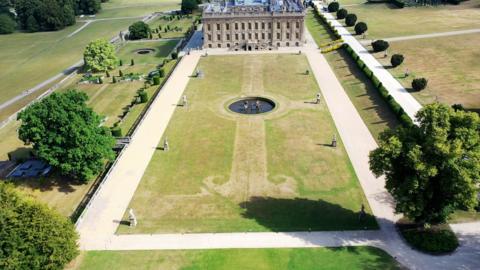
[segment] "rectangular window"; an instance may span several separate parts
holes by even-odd
[[[245,23],[242,23],[242,30],[245,30]]]
[[[217,30],[220,30],[220,24],[215,25],[217,26]]]
[[[255,22],[255,29],[258,30],[258,24],[259,23]]]
[[[230,35],[228,33],[226,36],[226,40],[229,41],[230,39]]]
[[[272,23],[269,22],[268,25],[268,29],[271,29],[272,27]]]
[[[258,40],[258,33],[255,33],[255,39]]]
[[[226,30],[229,30],[229,25],[231,25],[227,23],[226,26]]]
[[[221,39],[220,35],[217,35],[217,40],[220,40]]]
[[[286,38],[289,39],[290,39],[290,34],[288,33],[286,33]]]
[[[265,33],[262,33],[262,40],[266,39],[265,38]]]
[[[280,33],[277,33],[277,39],[280,39]]]
[[[238,30],[238,23],[235,23],[235,30]]]
[[[248,33],[248,38],[251,39],[252,39],[252,34],[250,33]]]
[[[211,41],[212,40],[212,36],[209,34],[208,36],[208,40]]]
[[[300,26],[299,22],[296,22],[296,27],[297,29],[301,27]]]
[[[207,24],[207,30],[210,31],[211,29],[211,25],[209,24]]]
[[[299,40],[299,33],[297,33],[295,35],[297,40],[298,38]]]
[[[251,30],[252,28],[252,26],[250,22],[248,24],[248,29]]]
[[[280,29],[280,22],[277,22],[277,29]]]
[[[238,34],[235,34],[235,40],[238,40],[239,38]]]
[[[242,40],[245,40],[245,35],[246,34],[242,33]]]
[[[265,24],[266,23],[262,22],[262,29],[265,29]]]
[[[286,24],[286,28],[289,29],[290,27],[290,23],[288,21]]]
[[[270,40],[272,38],[271,33],[268,33],[268,39]]]

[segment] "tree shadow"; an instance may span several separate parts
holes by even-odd
[[[36,191],[44,192],[51,191],[55,189],[62,193],[71,193],[77,190],[75,186],[86,185],[88,182],[72,179],[72,178],[60,175],[58,172],[53,172],[52,174],[46,177],[30,178],[13,178],[6,180],[14,185],[14,186],[27,188]]]
[[[370,230],[378,228],[375,218],[370,214],[360,214],[361,205],[358,206],[358,211],[354,211],[344,208],[340,205],[328,202],[321,199],[317,200],[302,198],[284,198],[262,197],[251,197],[249,201],[245,201],[239,204],[246,211],[241,215],[245,218],[254,220],[261,225],[273,231],[309,231],[354,230],[365,229]]]
[[[355,62],[350,56],[344,49],[338,50],[339,55],[343,58],[348,67],[349,73],[353,75],[356,80],[362,84],[365,89],[366,93],[360,95],[356,95],[356,97],[361,97],[368,96],[370,102],[373,106],[368,107],[369,110],[374,110],[375,112],[383,123],[386,123],[387,127],[392,129],[399,125],[398,120],[394,114],[389,107],[385,100],[383,100],[379,93],[378,89],[374,86],[370,79],[361,71]],[[369,124],[374,124],[380,121],[376,121]],[[367,108],[363,108],[364,110]]]

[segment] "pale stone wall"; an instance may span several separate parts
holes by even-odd
[[[280,13],[260,12],[249,12],[241,14],[204,14],[203,21],[204,48],[222,48],[255,50],[270,49],[279,47],[298,46],[302,46],[304,42],[304,12],[284,12]]]

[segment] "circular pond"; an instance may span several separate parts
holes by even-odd
[[[247,97],[236,100],[228,106],[229,110],[238,113],[251,115],[265,113],[271,111],[275,108],[276,104],[272,100],[262,97]]]
[[[136,53],[139,54],[143,55],[152,53],[156,50],[155,49],[149,48],[142,48],[144,49],[140,49],[136,50]]]

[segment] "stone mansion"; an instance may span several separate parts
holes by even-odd
[[[207,4],[203,10],[203,28],[204,48],[228,48],[232,50],[268,50],[275,49],[279,47],[302,46],[304,42],[304,24],[305,10],[304,6],[300,0],[223,0]]]

